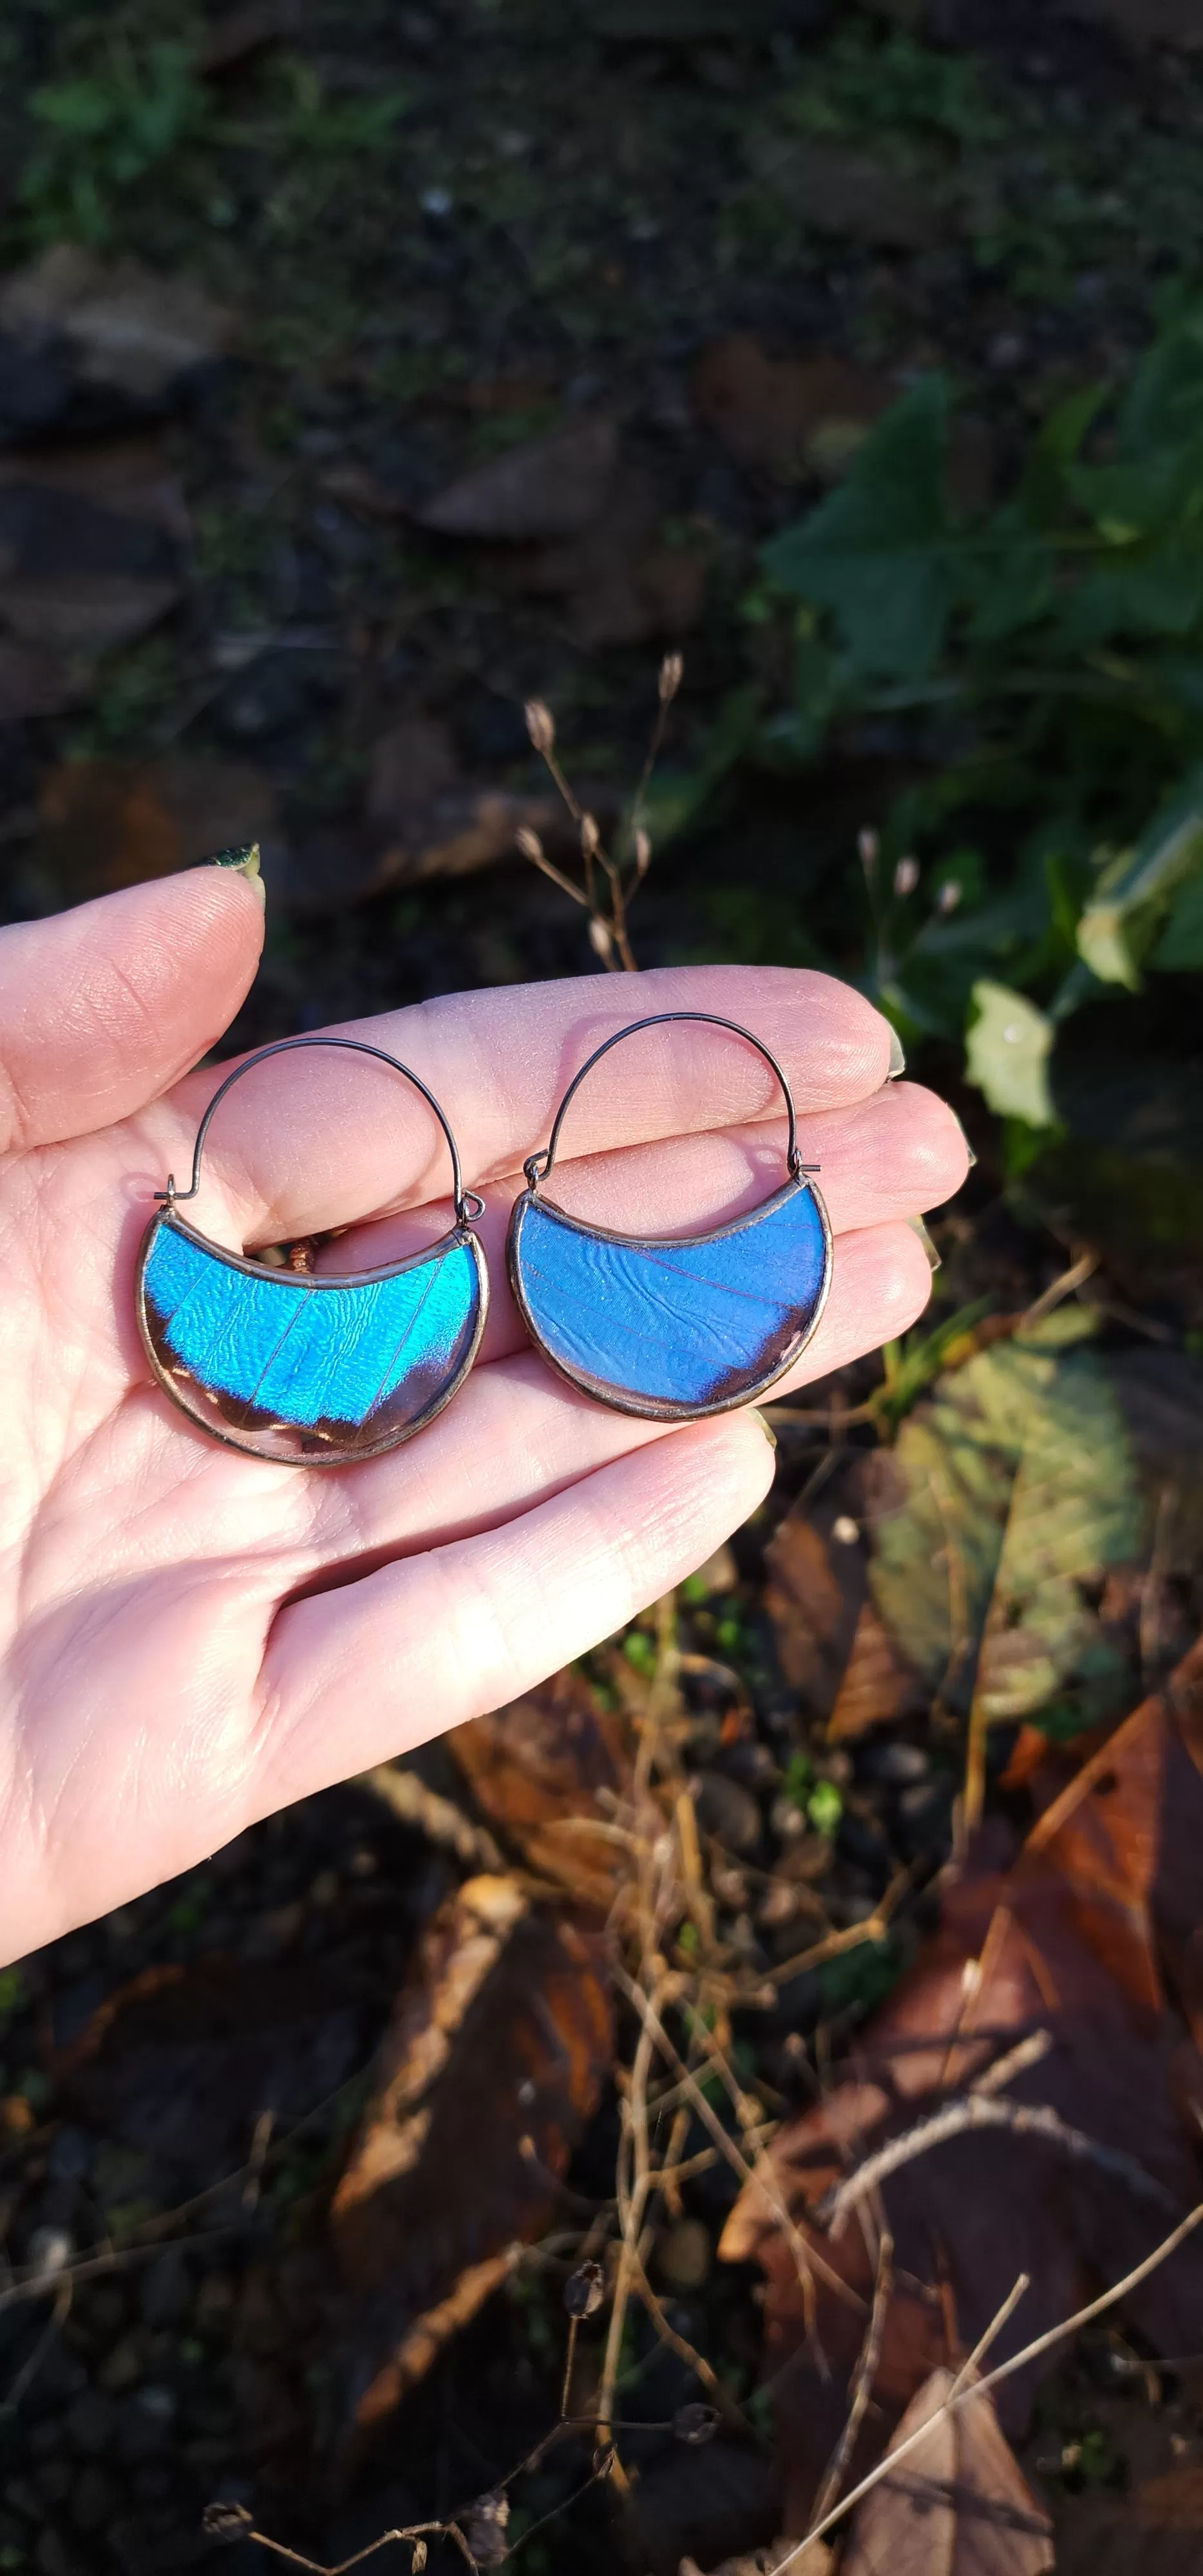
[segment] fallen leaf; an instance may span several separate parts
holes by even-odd
[[[8,459],[0,473],[0,626],[19,642],[67,662],[83,662],[149,631],[182,597],[176,548],[163,523],[170,501],[160,479],[148,492],[127,456],[110,465],[105,498],[87,490],[87,473],[76,459],[74,474],[21,459]],[[130,494],[141,494],[141,505],[128,506]],[[111,506],[109,494],[123,506]]]
[[[43,790],[40,858],[55,883],[71,901],[163,875],[197,863],[217,850],[262,838],[273,829],[275,806],[273,783],[250,765],[177,757],[146,765],[101,759],[64,762],[50,774]]]
[[[779,1524],[765,1552],[768,1575],[764,1605],[772,1623],[781,1670],[810,1711],[829,1719],[837,1697],[867,1598],[868,1549],[859,1538],[848,1545],[833,1539],[833,1530],[847,1515],[859,1523],[863,1500],[851,1477],[842,1477],[834,1498],[826,1491],[817,1505],[794,1506]]]
[[[13,484],[35,495],[60,496],[68,501],[92,504],[124,521],[145,522],[179,545],[188,542],[192,528],[181,483],[171,464],[162,439],[152,433],[93,439],[71,447],[15,450],[0,459],[0,497]]]
[[[268,1963],[214,1957],[147,1970],[102,2003],[55,2069],[59,2089],[75,2115],[102,2128],[108,2140],[154,2158],[184,2186],[235,2171],[246,2161],[256,2122],[269,2110],[286,2127],[323,2101],[344,2082],[361,2055],[359,1992],[336,1966],[313,1961]]]
[[[894,1449],[876,1454],[869,1507],[873,1543],[869,1579],[872,1608],[903,1659],[950,1711],[963,1713],[974,1703],[986,1723],[1021,1720],[1068,1706],[1082,1728],[1113,1714],[1136,1676],[1122,1639],[1109,1634],[1100,1613],[1105,1575],[1137,1562],[1148,1540],[1148,1519],[1121,1411],[1104,1364],[1083,1341],[1093,1328],[1089,1316],[1067,1306],[1030,1329],[994,1343],[942,1380],[935,1394],[904,1421]]]
[[[719,2439],[700,2451],[678,2446],[648,2464],[633,2489],[628,2506],[632,2564],[654,2576],[677,2576],[683,2562],[693,2559],[706,2568],[769,2539],[780,2529],[781,2491],[770,2462],[760,2451]],[[754,2569],[755,2562],[736,2559],[736,2565]],[[821,2576],[818,2567],[803,2576]]]
[[[113,574],[50,577],[45,579],[0,578],[0,621],[18,641],[64,659],[76,655],[86,660],[130,644],[153,629],[178,604],[183,592],[178,582]]]
[[[811,356],[773,357],[754,335],[736,332],[706,349],[694,373],[692,393],[696,414],[744,468],[792,481],[808,470],[828,477],[840,470],[870,426],[888,409],[894,390],[888,378],[826,351]]]
[[[919,250],[937,244],[943,227],[941,211],[924,188],[906,172],[878,156],[841,145],[764,131],[750,138],[749,158],[754,175],[811,228],[840,238],[894,249]]]
[[[278,41],[285,31],[286,11],[277,5],[251,5],[226,9],[210,21],[196,67],[203,77],[217,80],[238,69]]]
[[[420,512],[421,524],[436,532],[457,537],[518,542],[574,536],[600,515],[614,476],[618,453],[618,430],[612,419],[585,416],[496,458],[458,478]]]
[[[515,568],[515,578],[530,592],[564,596],[575,640],[585,649],[596,650],[686,634],[701,614],[706,574],[705,555],[697,546],[664,544],[659,535],[660,513],[652,477],[640,466],[630,465],[619,470],[600,517],[574,540],[528,553]]]
[[[539,2237],[556,2209],[558,2181],[599,2097],[611,2060],[612,2017],[601,1934],[571,1918],[533,1907],[510,1878],[480,1877],[468,1881],[431,1921],[380,2053],[376,2085],[333,2201],[329,2228],[350,2309],[344,2328],[355,2429],[369,2433],[425,2373],[444,2341],[465,2322],[507,2274],[514,2244]]]
[[[613,1808],[629,1788],[632,1762],[622,1721],[603,1710],[585,1677],[569,1666],[518,1701],[451,1731],[446,1743],[485,1818],[513,1845],[531,1870],[557,1883],[578,1902],[609,1909],[623,1849],[604,1829],[613,1824]]]
[[[120,395],[136,407],[157,407],[199,369],[230,353],[236,336],[236,318],[189,278],[156,272],[130,257],[108,264],[78,244],[52,244],[28,266],[9,277],[0,293],[0,328],[33,354],[40,350],[63,369],[63,411],[69,411],[74,393],[80,388]]]
[[[876,2419],[863,2427],[850,2475],[860,2474],[932,2370],[955,2366],[995,2316],[1022,2271],[1031,2285],[991,2352],[1001,2361],[1140,2261],[1199,2196],[1198,2140],[1203,2064],[1189,2034],[1203,2034],[1203,1965],[1197,1856],[1203,1836],[1203,1650],[1195,1648],[1166,1688],[1134,1713],[1047,1811],[1010,1867],[966,1875],[946,1888],[941,1929],[857,2039],[856,2071],[776,2135],[763,2167],[805,2238],[864,2304],[849,2307],[822,2277],[815,2283],[812,2341],[793,2257],[757,2182],[745,2186],[719,2245],[724,2259],[759,2259],[767,2274],[766,2357],[775,2390],[790,2529],[802,2530],[843,2423],[876,2273],[869,2204],[846,2182],[868,2159],[969,2093],[991,2066],[1039,2032],[1049,2044],[1006,2083],[1008,2103],[1062,2123],[1061,2144],[1022,2126],[962,2128],[882,2174],[877,2184],[893,2236],[895,2271],[873,2392]],[[1203,2250],[1194,2239],[1128,2298],[1124,2313],[1156,2351],[1194,2350],[1203,2284]],[[1008,2435],[1022,2430],[1034,2387],[1028,2370],[1000,2391],[999,2418]],[[1090,2143],[1072,2152],[1064,2130]]]
[[[989,2394],[950,2414],[940,2412],[956,2384],[955,2373],[946,2369],[934,2371],[912,2401],[887,2448],[892,2451],[927,2423],[930,2435],[857,2508],[842,2562],[842,2576],[1037,2576],[1054,2565],[1049,2514],[1032,2493],[1001,2430]]]

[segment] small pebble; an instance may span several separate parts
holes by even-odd
[[[761,1817],[759,1805],[750,1791],[718,1772],[707,1770],[696,1775],[692,1785],[699,1827],[703,1833],[712,1835],[732,1853],[746,1855],[758,1848],[761,1838]]]
[[[62,2271],[71,2260],[75,2250],[74,2241],[69,2231],[62,2227],[48,2225],[35,2228],[28,2239],[25,2254],[25,2265],[34,2275],[49,2276]]]
[[[888,1786],[906,1787],[926,1778],[930,1767],[929,1755],[922,1747],[898,1741],[867,1744],[861,1751],[857,1766],[861,1780]]]

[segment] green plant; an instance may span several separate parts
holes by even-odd
[[[1087,1000],[1203,967],[1203,312],[1180,309],[1123,387],[1092,383],[1057,404],[1035,434],[1012,488],[1000,502],[967,511],[953,498],[955,399],[944,377],[927,375],[897,403],[863,445],[841,487],[767,545],[749,615],[786,651],[791,692],[749,737],[746,692],[726,730],[730,747],[782,773],[801,773],[870,722],[911,776],[879,833],[866,832],[828,907],[830,962],[851,965],[907,1037],[966,1038],[970,1076],[1021,1134],[1058,1123],[1049,1066],[1060,1025]]]
[[[112,239],[121,202],[148,177],[176,159],[183,149],[209,139],[216,132],[211,94],[197,76],[189,46],[167,39],[140,48],[126,39],[110,42],[94,72],[40,87],[29,102],[37,134],[16,193],[34,243],[69,237],[102,248]]]

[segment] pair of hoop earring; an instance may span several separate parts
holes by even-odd
[[[136,1285],[137,1317],[145,1350],[160,1385],[191,1419],[223,1442],[253,1455],[304,1465],[344,1465],[380,1455],[415,1435],[452,1400],[473,1364],[486,1322],[489,1272],[473,1227],[484,1201],[464,1188],[457,1145],[442,1107],[418,1075],[382,1050],[355,1039],[301,1037],[259,1049],[223,1080],[199,1123],[189,1189],[178,1193],[171,1175],[143,1240]],[[799,1155],[793,1098],[785,1074],[766,1044],[740,1025],[704,1012],[669,1012],[632,1023],[594,1050],[563,1094],[546,1149],[526,1160],[526,1188],[512,1210],[507,1249],[510,1283],[527,1332],[553,1369],[576,1388],[618,1410],[668,1422],[701,1418],[756,1400],[791,1367],[818,1325],[831,1275],[831,1237],[825,1210]],[[205,1140],[217,1107],[234,1084],[269,1056],[322,1045],[374,1057],[401,1072],[426,1100],[446,1139],[452,1166],[455,1223],[435,1245],[383,1267],[339,1277],[270,1267],[218,1247],[177,1212],[198,1193]],[[702,1234],[686,1237],[638,1236],[584,1224],[541,1194],[554,1166],[566,1113],[586,1076],[613,1047],[644,1029],[682,1020],[722,1029],[757,1049],[780,1083],[788,1116],[786,1180],[760,1207]]]

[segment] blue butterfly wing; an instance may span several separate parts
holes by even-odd
[[[824,1219],[810,1187],[793,1183],[748,1220],[700,1242],[665,1243],[613,1238],[588,1231],[536,1197],[522,1203],[513,1246],[516,1274],[531,1324],[550,1356],[572,1376],[601,1394],[687,1410],[735,1401],[788,1361],[810,1331],[824,1295],[829,1257]]]
[[[238,1266],[173,1219],[163,1219],[150,1242],[143,1270],[144,1308],[151,1347],[180,1399],[213,1427],[220,1425],[277,1455],[300,1454],[286,1441],[288,1425],[336,1444],[342,1434],[354,1449],[393,1436],[430,1408],[470,1355],[480,1315],[481,1286],[475,1251],[461,1239],[409,1267],[340,1288],[284,1273]]]

